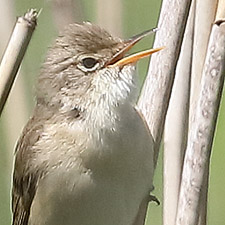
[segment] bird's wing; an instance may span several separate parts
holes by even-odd
[[[17,144],[15,154],[16,154],[13,178],[12,199],[13,225],[28,225],[28,222],[30,214],[30,210],[32,203],[36,190],[37,183],[41,175],[38,170],[34,171],[30,170],[29,164],[31,160],[33,154],[29,154],[32,150],[32,146],[37,142],[40,137],[40,135],[42,128],[42,123],[33,123],[33,119],[32,117],[24,129],[24,130]],[[35,126],[32,125],[35,124]]]
[[[13,220],[13,225],[28,225],[29,216],[30,214],[30,210],[34,195],[35,195],[35,184],[32,180],[32,185],[27,183],[25,184],[26,181],[17,179],[18,178],[14,176],[14,183],[12,193],[12,200]],[[25,193],[25,188],[27,191],[27,193]],[[31,178],[27,177],[28,180]]]
[[[132,225],[144,225],[145,223],[146,215],[148,207],[149,202],[152,201],[156,201],[159,205],[159,201],[154,196],[150,195],[146,195],[144,199],[142,201],[139,207],[139,209],[134,222]],[[134,107],[135,110],[139,116],[142,120],[149,134],[149,136],[152,140],[153,144],[154,142],[154,140],[152,136],[151,132],[145,119],[143,115],[137,107]],[[149,194],[154,188],[152,187],[154,186],[150,187]]]
[[[137,108],[139,107],[134,107],[134,108],[136,112],[142,120],[146,127],[146,129],[149,133],[149,136],[153,139],[150,129],[144,116],[140,110],[140,109]]]
[[[149,136],[152,140],[154,144],[154,168],[156,166],[156,162],[157,164],[155,157],[156,159],[155,152],[155,141],[153,137],[150,129],[144,116],[140,110],[136,107],[134,107],[135,110],[139,116],[142,120],[146,127],[147,132],[148,130]]]

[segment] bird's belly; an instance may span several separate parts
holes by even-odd
[[[74,163],[74,167],[66,170],[64,167],[60,167],[47,175],[44,179],[40,181],[38,189],[31,208],[31,213],[29,225],[132,225],[138,212],[141,202],[148,194],[152,187],[153,167],[153,144],[151,139],[144,126],[136,126],[135,122],[140,124],[139,117],[131,123],[121,127],[117,135],[105,134],[102,146],[88,149],[79,155],[80,160]]]
[[[77,171],[70,171],[68,174],[64,173],[53,176],[46,177],[40,185],[35,197],[35,205],[32,205],[32,208],[30,220],[30,225],[112,225],[132,225],[133,222],[137,214],[139,206],[143,198],[149,193],[151,186],[147,176],[148,175],[140,177],[140,172],[122,173],[121,177],[117,173],[109,172],[109,174],[94,174],[89,171],[82,174],[78,174]],[[35,220],[35,224],[31,222]]]

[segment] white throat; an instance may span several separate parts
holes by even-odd
[[[116,121],[120,120],[120,107],[127,107],[124,105],[133,105],[136,103],[137,91],[137,86],[136,81],[137,76],[135,73],[135,66],[126,66],[121,70],[119,72],[119,67],[115,68],[116,71],[112,71],[112,68],[102,70],[98,76],[94,77],[92,84],[95,88],[90,93],[90,101],[85,103],[88,105],[86,114],[86,119],[88,127],[92,127],[94,129],[102,129],[106,128],[115,129],[114,125]]]

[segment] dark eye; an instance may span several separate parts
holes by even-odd
[[[98,62],[95,58],[89,57],[82,59],[82,63],[85,68],[87,69],[91,69],[96,66],[96,65]]]

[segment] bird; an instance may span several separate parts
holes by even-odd
[[[140,59],[162,49],[158,48],[144,51],[131,55],[127,55],[128,51],[140,40],[153,31],[147,31],[126,40],[113,36],[104,29],[87,21],[80,24],[70,24],[61,32],[49,49],[45,60],[40,70],[36,87],[36,103],[32,115],[24,128],[15,148],[15,156],[12,191],[12,201],[13,225],[144,225],[142,209],[148,200],[153,189],[154,157],[154,141],[146,122],[136,106],[139,91],[138,86],[138,78],[136,70],[136,62]]]

